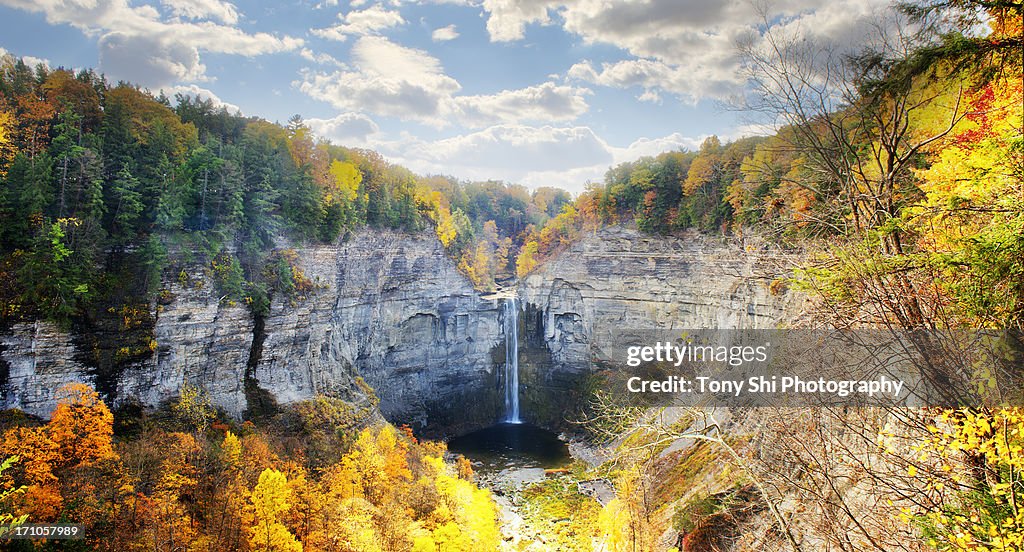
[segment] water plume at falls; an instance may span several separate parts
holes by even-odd
[[[518,313],[517,300],[514,296],[504,301],[504,326],[506,346],[505,372],[504,376],[505,386],[505,423],[521,423],[519,407],[519,380],[518,357]]]

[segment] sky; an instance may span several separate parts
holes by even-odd
[[[764,129],[741,112],[724,107],[746,89],[736,45],[740,40],[760,41],[766,31],[795,30],[854,46],[888,0],[743,0],[718,2],[701,0],[319,0],[232,2],[219,0],[0,0],[0,50],[54,67],[95,68],[113,81],[126,80],[156,91],[204,96],[240,112],[283,123],[297,113],[320,136],[342,146],[370,148],[418,173],[449,175],[468,180],[500,180],[531,186],[558,186],[577,193],[589,182],[601,182],[609,166],[665,151],[696,148],[711,134],[728,141]]]

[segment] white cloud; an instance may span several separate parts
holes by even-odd
[[[0,48],[0,58],[9,55],[15,58],[20,58],[28,67],[33,68],[40,64],[41,64],[48,68],[52,68],[51,62],[45,58],[40,58],[29,55],[17,56],[14,54],[1,47]]]
[[[41,64],[42,65],[51,69],[52,65],[48,58],[40,58],[35,56],[27,55],[22,57],[22,59],[26,65],[33,68]]]
[[[456,29],[456,26],[454,24],[436,29],[432,32],[432,39],[436,42],[450,41],[460,36]]]
[[[570,78],[616,88],[641,88],[639,99],[655,102],[663,91],[690,102],[706,98],[726,98],[743,86],[735,44],[742,38],[765,30],[753,1],[710,2],[703,0],[648,0],[636,2],[610,2],[606,0],[485,0],[482,6],[487,19],[487,28],[493,41],[522,40],[527,24],[561,24],[566,31],[582,38],[583,42],[608,44],[622,49],[633,57],[596,67],[577,64],[569,74]],[[778,0],[769,5],[769,19],[775,29],[797,24],[820,37],[825,37],[837,44],[855,45],[862,43],[866,23],[880,6],[888,5],[889,0]]]
[[[737,28],[745,28],[757,22],[755,9],[745,2],[708,2],[704,0],[651,0],[633,3],[607,3],[594,0],[583,0],[566,5],[560,12],[564,18],[564,26],[567,31],[579,35],[588,43],[602,42],[620,47],[639,57],[660,59],[672,63],[683,63],[692,58],[703,58],[724,46],[725,51],[730,49],[729,39]]]
[[[660,105],[662,101],[661,95],[655,90],[647,89],[641,94],[636,98],[641,101],[645,101]]]
[[[241,115],[242,111],[238,106],[224,101],[213,92],[205,88],[193,84],[185,86],[177,85],[162,90],[167,96],[172,97],[176,94],[180,94],[198,99],[207,99],[211,101],[215,107],[225,107],[229,112]]]
[[[391,160],[421,174],[447,174],[471,180],[495,179],[532,185],[561,185],[568,189],[582,190],[583,182],[603,173],[613,159],[607,144],[588,127],[565,127],[510,125],[498,125],[483,130],[440,140],[426,141],[407,135],[394,141],[376,140],[369,145]]]
[[[735,140],[746,137],[770,136],[774,134],[778,131],[778,125],[763,123],[747,123],[738,126],[729,132],[718,136],[724,140]]]
[[[890,25],[894,23],[890,9],[891,4],[884,0],[866,0],[859,2],[846,0],[841,2],[825,3],[811,12],[781,21],[773,27],[774,31],[781,33],[801,33],[818,42],[846,51],[855,51],[867,43],[876,33],[875,24]]]
[[[599,164],[591,166],[579,167],[564,171],[531,171],[515,182],[533,189],[544,186],[561,188],[575,194],[585,191],[589,183],[602,183],[605,174],[609,168],[607,164]]]
[[[635,160],[645,156],[656,156],[660,153],[684,149],[689,150],[697,150],[707,136],[693,137],[687,137],[677,132],[667,136],[651,139],[643,137],[636,140],[626,147],[622,148],[610,148],[616,164]]]
[[[492,41],[511,41],[523,38],[525,25],[532,23],[546,24],[550,23],[549,10],[554,9],[559,3],[544,0],[483,0],[483,8],[488,15],[486,26]]]
[[[379,37],[363,37],[353,47],[351,55],[353,63],[364,72],[380,76],[385,76],[398,73],[412,80],[421,81],[428,81],[439,75],[443,75],[444,71],[440,61],[424,50],[406,47],[392,42],[385,38]]]
[[[570,121],[589,110],[584,97],[590,91],[586,89],[549,83],[515,90],[504,90],[496,94],[458,97],[455,101],[459,108],[460,122],[468,126],[479,127],[499,122],[512,123],[523,120],[546,121]]]
[[[132,35],[119,32],[111,32],[102,36],[99,41],[99,66],[102,72],[113,80],[129,80],[147,87],[156,88],[184,81],[190,82],[206,80],[205,67],[200,61],[197,49],[181,43],[167,41],[158,36],[146,36]]]
[[[352,48],[351,60],[357,70],[343,70],[332,73],[306,73],[298,88],[313,98],[325,101],[340,109],[348,111],[362,111],[443,126],[451,110],[451,96],[461,88],[458,82],[444,74],[439,61],[424,51],[400,46],[380,37],[361,37]]]
[[[361,147],[368,144],[371,137],[379,133],[379,128],[373,120],[363,114],[350,112],[341,114],[329,119],[306,119],[305,123],[318,135],[328,139],[340,145],[347,145]]]
[[[341,71],[329,74],[306,74],[298,88],[312,98],[327,102],[338,109],[349,110],[363,110],[379,115],[420,122],[437,126],[445,126],[450,93],[458,88],[458,83],[443,75],[433,76],[430,83],[399,77],[391,77],[353,71]]]
[[[381,31],[402,25],[406,23],[398,11],[394,10],[388,10],[378,4],[364,10],[355,10],[343,15],[339,13],[340,24],[333,27],[310,30],[313,34],[322,38],[339,41],[345,41],[349,35],[365,36],[377,34]]]
[[[573,169],[582,165],[591,165],[613,161],[607,145],[589,127],[537,127],[518,125],[496,125],[480,131],[431,143],[419,151],[413,150],[420,159],[432,161],[441,166],[460,166],[501,172],[522,171],[527,168],[531,171],[557,171]]]
[[[691,102],[706,97],[723,97],[742,86],[743,78],[739,70],[717,71],[712,66],[690,67],[671,65],[662,61],[647,59],[631,59],[608,63],[602,63],[600,69],[595,69],[588,60],[572,65],[566,75],[572,79],[604,86],[625,89],[637,87],[644,90],[639,99],[656,101],[660,99],[659,90],[667,92]]]
[[[462,88],[457,81],[445,73],[440,61],[425,51],[401,46],[381,37],[362,37],[353,45],[351,58],[354,69],[344,69],[330,73],[306,71],[301,81],[296,83],[299,89],[311,97],[327,102],[340,110],[364,112],[418,122],[438,127],[457,124],[478,128],[499,123],[519,123],[525,121],[570,121],[589,109],[584,97],[589,91],[585,88],[547,83],[516,90],[506,90],[490,95],[458,95]]]
[[[329,54],[323,52],[317,53],[310,49],[304,47],[299,51],[300,56],[308,61],[323,65],[332,65],[340,67],[344,67],[344,64]]]
[[[68,24],[91,36],[99,37],[101,55],[100,69],[118,78],[125,78],[153,88],[169,85],[182,80],[203,80],[205,73],[197,55],[201,51],[251,56],[297,49],[303,45],[302,39],[275,36],[267,33],[247,33],[238,28],[209,21],[164,21],[156,9],[148,5],[132,6],[125,0],[0,0],[0,4],[27,11],[44,14],[50,25]],[[188,5],[203,5],[213,10],[216,2],[195,0]],[[231,18],[223,12],[229,4],[220,3],[220,15],[210,13],[206,15]]]
[[[213,18],[230,25],[236,24],[238,20],[238,14],[234,4],[217,0],[161,0],[162,4],[169,9],[176,15],[192,19],[200,19]]]
[[[197,22],[163,21],[155,9],[146,5],[132,7],[124,0],[0,0],[0,4],[45,15],[50,24],[68,24],[90,35],[102,35],[108,32],[119,32],[130,35],[159,36],[167,40],[189,44],[202,51],[250,56],[297,49],[304,43],[301,39],[286,37],[281,38],[267,33],[249,34],[237,28],[206,21]]]

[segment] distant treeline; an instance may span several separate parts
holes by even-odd
[[[544,259],[579,237],[581,232],[603,225],[632,222],[642,231],[653,234],[670,234],[690,229],[714,233],[728,233],[745,228],[761,233],[794,238],[814,237],[842,232],[844,213],[835,207],[842,190],[827,183],[816,183],[800,152],[788,141],[785,130],[777,136],[744,138],[724,144],[715,135],[705,139],[698,151],[674,151],[619,164],[607,171],[603,184],[592,185],[559,215],[525,239],[518,261],[518,273],[523,276]]]

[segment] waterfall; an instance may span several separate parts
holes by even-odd
[[[506,349],[505,374],[505,423],[521,423],[519,412],[518,333],[518,311],[516,297],[507,298],[504,304],[504,317]]]

